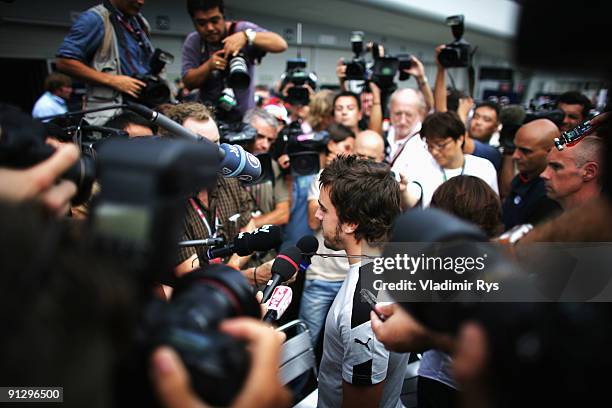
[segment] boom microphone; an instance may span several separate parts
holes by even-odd
[[[241,256],[245,256],[257,251],[267,251],[277,247],[281,242],[281,228],[274,225],[265,225],[250,233],[246,232],[242,232],[235,237],[232,243],[222,248],[209,249],[207,252],[208,259],[212,259],[220,257],[225,257],[235,253]]]
[[[219,152],[219,156],[222,160],[220,167],[220,171],[224,177],[236,177],[245,182],[250,182],[256,179],[261,175],[262,169],[259,160],[254,156],[244,150],[241,146],[237,145],[221,144],[218,148]],[[126,107],[144,117],[144,118],[183,139],[200,142],[214,144],[206,138],[199,137],[195,134],[166,116],[143,105],[127,101]]]
[[[282,282],[286,281],[291,278],[294,274],[298,272],[300,262],[302,257],[300,249],[296,246],[292,246],[279,253],[272,264],[271,271],[272,274],[271,279],[267,283],[264,289],[262,303],[268,302],[275,288]]]
[[[275,288],[271,297],[269,301],[267,302],[268,310],[266,314],[263,319],[264,322],[269,323],[280,319],[289,306],[292,300],[292,290],[289,286],[280,285]]]

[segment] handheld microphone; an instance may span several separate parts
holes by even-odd
[[[280,319],[284,313],[288,308],[292,300],[292,290],[289,286],[280,285],[275,288],[269,301],[267,302],[268,310],[263,319],[263,322],[270,323]]]
[[[299,265],[300,272],[305,272],[311,263],[311,258],[317,251],[319,246],[319,242],[317,238],[311,235],[306,235],[299,240],[296,245],[300,250],[302,254],[302,260]]]
[[[281,227],[273,225],[265,225],[250,233],[246,232],[242,232],[235,237],[232,243],[224,247],[220,248],[209,249],[207,252],[208,259],[222,258],[236,253],[240,256],[245,256],[257,251],[266,251],[276,247],[281,244]]]
[[[296,246],[292,246],[280,252],[275,259],[272,265],[271,270],[272,275],[271,278],[267,283],[264,289],[262,303],[268,302],[275,288],[281,283],[291,278],[299,269],[299,264],[301,261],[301,250]]]
[[[250,153],[246,152],[241,146],[237,145],[222,144],[218,146],[219,156],[222,160],[220,166],[220,171],[225,178],[236,177],[245,182],[250,182],[258,178],[261,174],[262,170],[261,165],[258,159]],[[208,139],[200,137],[195,134],[166,116],[143,105],[127,101],[126,107],[142,116],[153,123],[156,124],[179,137],[184,139],[198,142],[211,143]]]

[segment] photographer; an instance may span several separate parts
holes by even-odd
[[[150,61],[154,51],[149,38],[149,25],[140,12],[145,0],[104,0],[104,2],[80,14],[57,52],[57,69],[67,74],[89,83],[85,101],[85,108],[93,108],[122,103],[123,93],[137,99],[146,83],[134,77],[150,74]],[[118,112],[111,110],[106,110],[88,118],[90,124],[101,125]]]
[[[484,102],[477,105],[472,118],[468,124],[468,114],[472,107],[474,101],[470,98],[462,98],[459,102],[457,112],[467,127],[463,149],[464,153],[487,159],[494,165],[496,171],[500,171],[502,162],[501,154],[494,148],[487,143],[499,126],[499,114],[500,110],[498,105],[492,102]],[[441,45],[436,48],[436,61],[437,69],[434,92],[434,104],[436,112],[445,112],[449,110],[447,104],[446,72],[446,68],[440,61],[440,55],[446,47],[446,45]]]
[[[284,39],[275,33],[269,32],[254,24],[246,21],[226,21],[224,15],[224,7],[223,0],[187,0],[188,11],[193,21],[196,31],[189,34],[183,45],[182,58],[182,75],[185,86],[189,89],[200,88],[200,96],[204,103],[214,104],[225,87],[222,75],[218,75],[227,69],[231,59],[241,53],[245,55],[251,80],[248,88],[235,90],[235,94],[241,115],[255,106],[254,92],[255,88],[254,73],[254,60],[266,52],[278,53],[283,52],[288,48]]]

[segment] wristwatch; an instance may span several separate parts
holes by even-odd
[[[255,31],[252,29],[249,28],[244,31],[247,40],[247,44],[251,47],[254,43],[256,35],[256,31]]]

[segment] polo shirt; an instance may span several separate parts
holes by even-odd
[[[502,206],[502,218],[506,231],[515,226],[528,223],[534,225],[554,216],[561,212],[561,207],[557,202],[547,197],[545,189],[545,182],[540,176],[536,177],[526,182],[521,181],[519,174],[511,181],[511,191],[505,199]]]

